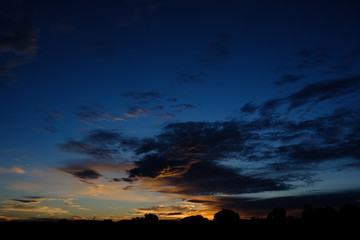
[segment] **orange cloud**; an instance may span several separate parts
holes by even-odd
[[[0,174],[7,174],[11,173],[18,174],[24,174],[25,172],[25,170],[24,170],[19,167],[14,166],[16,167],[8,168],[0,167]]]

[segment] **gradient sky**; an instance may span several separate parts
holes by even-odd
[[[241,1],[221,0],[100,0],[74,1],[4,0],[0,4],[0,219],[66,218],[71,219],[122,219],[153,213],[164,219],[176,219],[199,214],[209,218],[222,207],[239,211],[240,217],[263,216],[276,207],[286,208],[290,214],[297,215],[305,202],[320,206],[338,207],[346,203],[360,203],[360,3],[356,0],[267,0]]]

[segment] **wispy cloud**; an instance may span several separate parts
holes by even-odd
[[[92,126],[97,126],[100,122],[104,121],[108,122],[123,121],[127,121],[127,120],[116,115],[110,111],[106,109],[103,105],[99,104],[90,104],[88,105],[79,106],[76,111],[75,113],[77,117],[77,120],[87,125]]]
[[[286,84],[293,83],[297,82],[304,78],[304,76],[302,75],[286,74],[282,76],[281,75],[281,79],[277,81],[276,81],[273,83],[277,86],[282,86]]]
[[[137,106],[135,106],[128,109],[127,108],[127,112],[124,113],[125,116],[129,118],[137,118],[141,116],[148,116],[149,114],[152,110],[151,108],[145,108]]]
[[[232,37],[227,33],[222,33],[217,36],[216,41],[212,41],[208,43],[206,56],[200,59],[200,62],[204,64],[205,65],[211,65],[216,64],[221,61],[222,61],[232,54],[232,50],[230,48],[229,41]]]
[[[183,72],[178,72],[179,76],[181,77],[182,83],[203,83],[203,78],[205,75],[205,73],[203,72],[199,72],[194,74],[190,74]]]
[[[10,173],[17,174],[25,174],[25,170],[24,170],[21,168],[16,166],[11,168],[0,167],[0,174],[12,174]]]
[[[57,133],[58,131],[57,123],[58,123],[61,118],[63,118],[63,114],[61,111],[54,109],[49,109],[39,108],[39,107],[35,109],[36,113],[40,115],[41,117],[41,124],[36,126],[34,126],[34,129],[50,133]]]
[[[220,35],[219,33],[217,40],[209,43],[209,51],[213,52],[216,56],[222,57],[227,56],[231,54],[231,51],[228,44],[229,44],[228,42],[230,38],[230,35],[226,33],[221,33]]]
[[[59,198],[39,196],[22,196],[21,198],[17,198],[13,199],[5,200],[0,203],[0,209],[3,211],[31,212],[36,213],[44,213],[48,215],[48,216],[70,214],[68,210],[64,210],[62,207],[47,206],[47,201],[58,202],[63,202],[66,206],[74,208],[85,211],[87,211],[91,209],[81,207],[81,206],[72,202],[77,199],[71,198]]]
[[[138,91],[140,92],[132,91],[131,92],[127,92],[123,94],[123,96],[131,98],[135,100],[149,101],[157,99],[161,99],[164,95],[158,92],[154,91],[148,91],[144,92]]]
[[[12,73],[14,68],[35,60],[36,51],[38,47],[37,44],[37,35],[39,30],[26,15],[22,5],[16,2],[6,3],[0,5],[3,10],[0,14],[0,18],[2,23],[2,30],[0,34],[0,53],[8,53],[12,56],[7,57],[5,61],[0,68],[0,84],[9,84],[15,82],[16,74]]]
[[[51,198],[49,199],[45,198],[33,199],[31,196],[30,198],[22,199],[18,199],[6,200],[2,202],[0,209],[3,211],[13,211],[28,212],[45,213],[49,215],[55,215],[53,214],[59,215],[68,213],[68,211],[61,209],[63,208],[44,206],[45,205],[40,205],[42,201],[47,200],[56,200]]]

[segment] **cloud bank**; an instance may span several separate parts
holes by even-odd
[[[115,162],[120,164],[126,154],[131,163],[126,170],[127,177],[109,178],[117,182],[122,182],[146,188],[151,190],[185,199],[191,202],[211,206],[236,206],[261,206],[268,207],[272,200],[259,200],[253,203],[254,199],[244,198],[244,194],[258,194],[266,192],[283,192],[296,190],[299,186],[310,186],[319,181],[317,173],[318,167],[328,164],[329,168],[340,170],[360,167],[360,141],[359,130],[360,108],[352,103],[359,98],[360,88],[360,76],[351,77],[326,80],[310,84],[286,96],[267,100],[262,103],[248,102],[240,108],[241,118],[234,116],[232,120],[213,122],[188,122],[170,123],[163,127],[160,133],[154,136],[145,138],[135,138],[127,137],[117,131],[101,129],[90,132],[79,141],[71,139],[59,146],[62,151],[79,154],[104,164]],[[94,168],[72,164],[61,169],[82,181],[95,180],[106,176],[105,172],[100,173]],[[288,199],[297,203],[302,199],[293,197]],[[177,107],[194,107],[191,105],[173,105]],[[320,198],[314,195],[313,199]],[[145,94],[146,98],[151,94]]]

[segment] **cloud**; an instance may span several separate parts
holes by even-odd
[[[137,118],[141,116],[148,116],[149,114],[152,110],[151,108],[145,108],[137,106],[135,106],[128,109],[127,108],[127,112],[123,114],[129,118]]]
[[[36,112],[41,116],[41,120],[42,122],[41,126],[34,126],[35,129],[49,133],[57,133],[58,131],[58,129],[56,125],[59,120],[63,117],[63,113],[61,111],[53,109],[35,108]]]
[[[191,122],[170,124],[165,127],[161,134],[145,140],[139,140],[139,147],[134,151],[140,159],[134,162],[135,167],[129,170],[129,179],[147,179],[149,185],[164,193],[191,195],[235,194],[252,193],[268,191],[288,190],[294,187],[293,182],[302,182],[306,185],[314,184],[317,180],[314,170],[318,164],[331,161],[339,168],[351,166],[341,160],[345,158],[354,163],[360,159],[360,138],[355,134],[360,126],[356,119],[360,118],[360,109],[356,106],[340,108],[338,98],[345,98],[350,103],[360,89],[359,77],[350,77],[323,81],[306,85],[301,89],[282,98],[270,99],[259,105],[249,102],[242,107],[242,112],[255,113],[258,109],[260,114],[249,119],[218,122]],[[314,111],[323,101],[331,101],[333,107],[316,114],[311,114],[295,119],[290,116],[279,114],[284,108],[293,113],[302,106],[312,104]]]
[[[163,94],[162,94],[158,92],[152,91],[144,92],[138,91],[140,92],[130,91],[132,92],[127,92],[123,94],[123,96],[128,97],[132,99],[137,100],[149,101],[163,98]]]
[[[282,86],[286,84],[293,83],[297,82],[305,77],[306,76],[301,75],[287,74],[286,74],[282,76],[280,80],[274,82],[275,85],[278,86]]]
[[[301,49],[294,54],[295,66],[296,64],[295,69],[302,70],[306,70],[315,68],[326,64],[328,60],[332,58],[330,52],[331,52],[330,48],[326,47],[317,47],[319,48],[314,48],[310,49],[306,48]]]
[[[310,84],[306,86],[300,90],[290,95],[287,99],[290,103],[289,109],[292,109],[305,104],[312,102],[318,103],[325,100],[336,98],[348,95],[352,93],[356,92],[360,90],[360,76],[353,77],[349,77],[332,80],[323,81]]]
[[[224,59],[232,54],[232,52],[229,45],[229,41],[231,37],[228,33],[222,33],[217,36],[216,40],[211,42],[207,44],[207,51],[205,57],[201,58],[200,62],[206,65],[211,65],[216,64],[220,61],[223,61]]]
[[[67,167],[60,169],[63,171],[68,173],[81,180],[86,180],[84,181],[91,180],[95,180],[103,176],[96,171],[92,169],[88,169],[83,167],[78,166],[74,166],[72,167]]]
[[[117,116],[113,113],[106,109],[103,105],[97,104],[89,104],[91,105],[86,105],[80,106],[78,107],[76,112],[75,113],[77,117],[77,120],[90,126],[97,125],[97,123],[104,121],[108,122],[121,121],[128,121],[125,119]]]
[[[359,49],[355,49],[348,51],[340,51],[339,49],[332,47],[317,47],[315,48],[303,48],[294,53],[287,63],[287,67],[284,69],[288,72],[283,75],[281,80],[276,81],[274,84],[277,86],[281,86],[289,83],[296,82],[305,77],[310,77],[315,74],[339,76],[340,73],[343,76],[349,75],[354,68],[359,64],[359,53]],[[287,71],[291,71],[290,73]]]
[[[57,32],[63,33],[65,34],[69,34],[75,31],[77,27],[76,27],[75,23],[68,21],[61,21],[63,20],[56,22],[52,28],[52,31]]]
[[[270,99],[266,101],[262,104],[260,108],[260,112],[264,115],[270,113],[275,113],[277,109],[281,106],[288,106],[288,110],[293,110],[299,107],[310,104],[317,104],[329,100],[336,100],[342,97],[347,97],[352,94],[360,91],[360,76],[355,76],[353,77],[346,77],[335,79],[321,81],[309,84],[305,86],[299,90],[285,97],[281,98],[276,98]]]
[[[164,100],[170,102],[176,101],[176,98],[170,98],[164,99],[165,95],[155,91],[141,92],[132,91],[130,92],[124,93],[123,96],[127,97],[135,101],[135,105],[127,109],[124,115],[129,118],[135,118],[147,116],[152,116],[156,118],[173,118],[172,114],[168,113],[159,113],[158,111],[164,110],[164,106],[160,105],[152,106],[147,106],[152,102],[160,100]],[[158,113],[153,113],[156,112]]]
[[[154,117],[157,118],[164,118],[162,119],[171,118],[175,118],[175,115],[171,113],[167,113],[163,114],[155,114]]]
[[[41,213],[45,213],[48,215],[57,215],[68,214],[69,212],[59,207],[49,206],[45,205],[47,201],[53,201],[51,202],[58,201],[63,202],[66,206],[75,208],[86,211],[91,209],[83,208],[79,205],[73,203],[74,198],[56,198],[52,197],[34,196],[22,196],[24,197],[9,200],[5,200],[1,202],[0,210],[5,211],[15,211]]]
[[[37,197],[33,197],[29,196],[30,197],[23,197],[26,199],[15,199],[7,200],[3,201],[1,206],[0,209],[3,211],[15,211],[28,212],[45,213],[49,215],[59,214],[58,215],[69,213],[68,212],[68,211],[61,209],[62,208],[43,206],[45,205],[39,205],[45,200],[58,200],[54,198]]]
[[[34,53],[37,48],[36,41],[36,36],[38,32],[38,29],[24,20],[18,22],[12,21],[6,21],[2,22],[5,23],[1,26],[7,30],[2,32],[0,36],[0,52],[12,52],[21,55]]]
[[[354,102],[358,99],[360,88],[359,76],[330,79],[309,84],[294,92],[281,97],[266,100],[262,103],[248,102],[241,107],[241,112],[251,114],[250,118],[234,119],[230,121],[206,122],[183,122],[167,124],[159,134],[145,138],[128,138],[114,129],[89,131],[81,140],[69,139],[66,143],[59,145],[61,150],[72,153],[76,153],[91,159],[100,165],[108,163],[123,164],[123,156],[127,156],[130,162],[124,176],[114,176],[106,178],[114,184],[130,184],[125,189],[140,187],[168,195],[189,199],[195,203],[211,206],[234,206],[238,204],[239,208],[248,206],[255,213],[257,205],[261,210],[270,206],[272,199],[245,198],[244,194],[260,194],[266,192],[274,192],[296,190],[300,185],[308,187],[320,181],[318,171],[325,164],[332,171],[359,167],[360,151],[359,123],[360,109]],[[104,172],[88,163],[86,164],[71,164],[62,170],[82,181],[93,181],[102,177]],[[169,106],[178,109],[192,109],[195,105],[190,104],[175,104]],[[150,209],[137,209],[159,212],[164,209],[155,206]],[[183,212],[170,209],[163,214],[179,214]],[[288,199],[294,203],[307,200],[293,197]],[[150,108],[149,112],[164,109],[159,106]],[[322,107],[327,103],[327,108]],[[285,199],[279,198],[279,202]]]
[[[151,213],[163,218],[182,218],[187,216],[196,215],[199,211],[194,204],[180,204],[178,205],[162,205],[154,206],[143,208],[139,208],[133,209],[137,212],[132,215],[143,215],[147,213]]]
[[[0,167],[0,174],[12,174],[10,173],[17,174],[25,174],[25,170],[21,169],[23,168],[18,167],[14,167],[10,168]]]
[[[253,103],[253,101],[249,101],[251,102],[248,102],[244,105],[242,106],[240,110],[245,113],[246,113],[250,114],[255,112],[257,110],[258,106]]]
[[[79,141],[74,140],[70,139],[65,143],[58,145],[59,149],[64,152],[72,153],[76,153],[88,157],[93,160],[98,161],[109,162],[120,162],[120,163],[124,161],[121,154],[122,152],[134,147],[138,146],[135,138],[131,138],[122,136],[118,131],[114,130],[97,129],[90,131]]]
[[[172,108],[185,109],[193,109],[197,108],[197,106],[193,104],[176,104],[178,105],[173,105],[169,106]]]
[[[269,190],[284,190],[290,187],[281,182],[274,181],[276,180],[257,177],[245,176],[237,169],[220,165],[217,161],[230,157],[235,153],[240,153],[243,148],[243,144],[249,136],[240,132],[238,123],[234,122],[218,122],[214,123],[198,122],[187,122],[189,123],[170,124],[164,129],[163,133],[151,141],[147,140],[144,145],[137,149],[137,154],[145,154],[142,158],[135,162],[135,168],[129,170],[129,178],[138,178],[144,177],[156,179],[156,182],[164,184],[164,189],[160,189],[161,192],[184,194],[194,194],[209,195],[222,193],[223,194],[235,194],[264,191]]]
[[[226,33],[221,33],[223,34],[219,34],[218,37],[215,42],[210,42],[208,46],[209,47],[209,51],[214,53],[216,56],[221,57],[227,56],[231,54],[231,50],[229,49],[228,42],[230,38],[230,35]]]
[[[37,47],[37,35],[39,30],[26,15],[24,10],[21,4],[14,2],[7,2],[0,5],[1,10],[0,15],[1,26],[0,39],[0,53],[6,53],[5,63],[1,63],[0,70],[0,80],[2,84],[10,84],[14,82],[16,75],[12,73],[14,68],[33,61],[35,58]]]
[[[177,116],[173,113],[169,112],[172,111],[176,113],[180,113],[185,109],[193,109],[197,107],[196,105],[190,104],[178,104],[176,105],[171,105],[169,110],[171,111],[166,112],[160,112],[165,109],[165,107],[161,105],[160,105],[153,107],[145,107],[135,106],[128,109],[127,110],[124,114],[126,117],[131,118],[137,118],[142,117],[151,116],[155,118],[174,118]],[[176,109],[174,110],[170,110],[171,109]]]
[[[202,77],[203,78],[205,74],[204,72],[199,72],[195,74],[188,74],[184,72],[179,72],[181,73],[178,73],[181,78],[183,83],[203,83]]]
[[[94,43],[88,46],[87,51],[89,53],[97,55],[100,60],[110,60],[114,58],[116,56],[117,52],[117,44],[109,42],[97,42],[99,43]]]
[[[287,209],[290,212],[294,212],[296,217],[301,217],[301,212],[305,204],[311,204],[316,207],[324,207],[331,206],[336,208],[340,208],[345,204],[356,204],[360,198],[360,191],[351,191],[349,192],[327,193],[319,193],[296,196],[288,196],[264,198],[241,197],[235,196],[216,196],[212,197],[188,199],[186,202],[190,203],[195,203],[204,204],[214,209],[219,209],[223,208],[232,209],[240,213],[240,218],[250,218],[253,216],[264,216],[275,208],[279,207]]]

